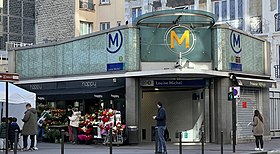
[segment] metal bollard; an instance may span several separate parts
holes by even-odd
[[[65,130],[63,128],[61,131],[61,154],[64,154],[64,138]]]
[[[202,129],[201,136],[201,144],[202,142],[201,151],[202,149],[201,153],[204,154],[204,131]]]
[[[13,151],[14,149],[14,154],[17,154],[18,138],[18,130],[15,130],[15,137],[14,148]],[[11,144],[11,146],[12,146],[12,145]]]
[[[159,128],[155,127],[155,154],[158,154],[158,129]]]
[[[179,154],[182,154],[182,132],[179,132]]]
[[[110,134],[109,138],[111,139],[109,139],[110,145],[110,154],[112,154],[112,141],[113,137],[112,134],[113,136],[112,131],[112,126],[110,129]]]
[[[223,131],[221,131],[221,154],[223,154]]]

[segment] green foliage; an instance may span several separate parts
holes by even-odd
[[[61,135],[60,137],[60,131],[57,129],[49,129],[45,134],[45,138],[47,138],[51,140],[60,139]]]

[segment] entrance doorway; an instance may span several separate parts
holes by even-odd
[[[204,119],[204,89],[198,89],[194,90],[187,90],[165,91],[144,91],[142,96],[140,112],[141,142],[150,142],[154,140],[154,133],[153,129],[157,122],[151,117],[157,114],[157,107],[156,105],[158,101],[162,102],[163,106],[166,110],[167,114],[167,127],[169,134],[169,141],[174,142],[179,142],[175,135],[177,131],[183,131],[183,142],[198,142],[200,139],[200,135],[201,127],[203,123]]]

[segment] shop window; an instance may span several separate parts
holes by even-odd
[[[92,33],[93,29],[93,23],[92,22],[88,22],[80,21],[80,37],[81,35],[85,35],[91,33]]]
[[[101,22],[100,24],[100,28],[101,32],[103,30],[105,30],[110,28],[110,22]]]
[[[140,7],[136,8],[132,8],[132,21],[134,21],[137,17],[142,15],[142,8]]]

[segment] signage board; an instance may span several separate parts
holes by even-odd
[[[19,74],[15,73],[0,73],[0,80],[3,81],[19,81]]]

